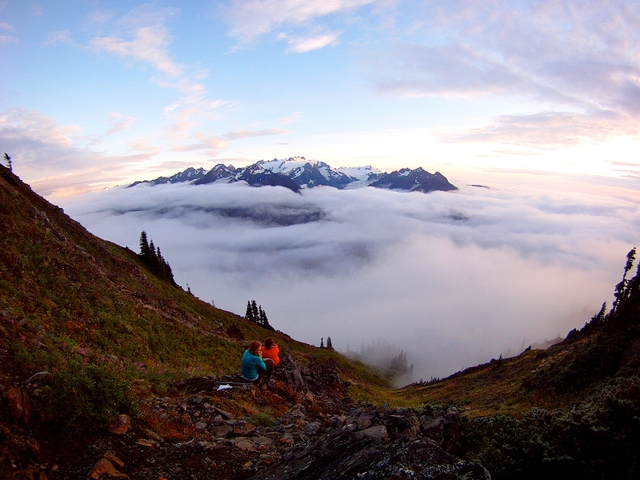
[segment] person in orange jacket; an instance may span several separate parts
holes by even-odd
[[[279,354],[279,347],[270,336],[264,340],[262,352],[262,359],[272,359],[274,367],[278,365],[280,361]]]

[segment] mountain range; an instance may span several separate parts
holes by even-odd
[[[371,187],[411,192],[451,191],[458,189],[439,172],[432,174],[419,167],[415,169],[404,168],[390,173],[384,173],[370,166],[334,169],[324,162],[318,161],[308,161],[303,157],[293,157],[283,160],[262,160],[243,168],[236,168],[230,165],[218,164],[208,171],[202,168],[189,168],[172,176],[134,182],[129,188],[141,184],[157,185],[189,182],[195,185],[217,183],[228,183],[244,181],[251,186],[282,186],[297,193],[306,188],[328,186],[340,189],[349,188]]]

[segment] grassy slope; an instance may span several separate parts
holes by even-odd
[[[283,334],[269,332],[237,315],[218,309],[151,275],[132,251],[95,237],[59,209],[37,195],[4,167],[0,167],[0,328],[0,346],[13,354],[7,360],[20,370],[21,379],[41,370],[54,372],[64,369],[71,361],[103,365],[133,380],[141,392],[147,389],[163,390],[169,380],[191,376],[238,372],[242,353],[249,340],[273,336],[284,351],[303,363],[330,357],[338,359],[344,378],[352,381],[365,395],[367,388],[384,388],[389,384],[383,377],[335,352],[298,342]],[[247,340],[238,342],[224,333],[233,324],[237,324]]]
[[[294,340],[284,334],[269,332],[237,315],[218,309],[151,275],[132,251],[94,237],[59,209],[40,197],[5,168],[0,166],[0,331],[0,347],[13,353],[7,360],[21,370],[21,379],[41,370],[56,372],[73,360],[104,365],[134,380],[141,392],[150,389],[162,392],[169,380],[193,376],[238,372],[241,354],[248,342],[237,342],[224,332],[235,323],[248,340],[272,335],[284,350],[303,363],[332,357],[340,363],[343,379],[352,381],[351,394],[364,400],[401,406],[417,406],[424,403],[456,402],[467,416],[502,414],[518,416],[532,407],[553,408],[565,406],[584,397],[589,391],[558,394],[535,383],[537,376],[567,362],[591,340],[587,338],[568,344],[560,344],[544,351],[527,351],[517,357],[474,367],[429,385],[413,385],[393,391],[388,381],[380,374],[331,350],[317,348]]]

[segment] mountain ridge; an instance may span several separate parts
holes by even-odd
[[[348,188],[359,188],[368,186],[385,189],[426,193],[434,191],[453,191],[458,189],[439,172],[432,174],[420,167],[413,169],[404,168],[390,173],[384,173],[370,166],[341,168],[334,169],[324,162],[318,161],[308,161],[303,157],[291,157],[285,160],[262,160],[243,168],[236,168],[231,165],[218,164],[208,171],[201,168],[197,169],[190,167],[169,177],[159,177],[153,180],[136,181],[127,187],[130,188],[142,184],[157,185],[171,183],[188,183],[199,185],[221,182],[229,183],[243,181],[252,186],[281,186],[298,193],[303,189],[325,186],[341,189]]]

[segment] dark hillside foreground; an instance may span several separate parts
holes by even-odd
[[[0,479],[231,479],[432,479],[539,478],[543,476],[571,478],[640,478],[637,446],[640,442],[640,331],[640,278],[637,274],[616,287],[617,302],[610,312],[603,311],[584,327],[553,347],[473,367],[445,379],[393,390],[387,377],[330,349],[313,347],[203,302],[148,267],[138,253],[99,239],[38,195],[10,171],[0,165]],[[282,361],[266,389],[244,383],[239,376],[240,357],[250,341],[272,336],[282,351]]]

